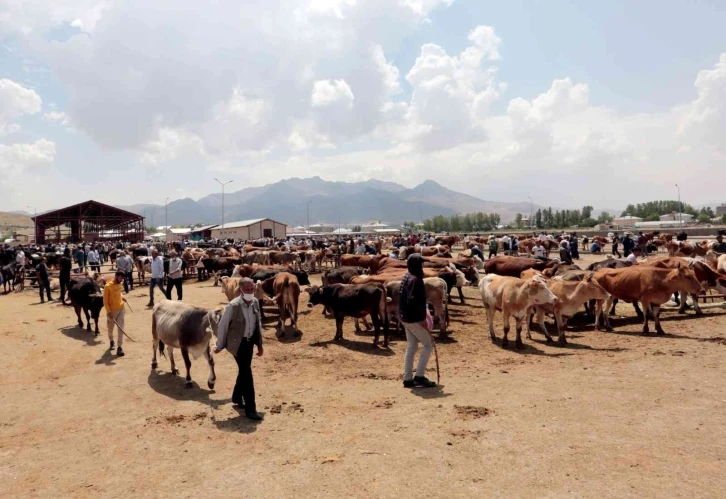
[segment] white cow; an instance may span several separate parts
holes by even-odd
[[[191,389],[192,385],[190,373],[191,363],[189,353],[196,359],[204,355],[208,362],[210,369],[210,375],[208,381],[208,387],[213,390],[216,379],[213,359],[210,352],[209,343],[212,335],[216,336],[218,326],[222,313],[222,309],[208,310],[188,305],[179,301],[170,301],[164,300],[154,306],[152,317],[153,356],[152,369],[157,369],[157,348],[163,356],[165,344],[168,348],[172,374],[178,374],[173,355],[173,348],[180,348],[186,368],[186,387]]]

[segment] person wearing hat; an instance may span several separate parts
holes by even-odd
[[[720,253],[726,253],[726,244],[723,240],[723,236],[719,234],[716,238],[717,242],[713,247],[713,251]]]
[[[634,247],[631,253],[626,257],[626,261],[630,262],[631,264],[636,265],[638,264],[637,258],[640,257],[641,253],[641,248],[639,247]]]

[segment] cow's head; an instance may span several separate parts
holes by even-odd
[[[480,279],[480,275],[478,271],[475,266],[470,266],[464,269],[464,274],[470,285],[474,286],[478,286]]]
[[[298,270],[293,270],[292,272],[297,278],[300,285],[311,285],[307,272],[301,270],[297,271]]]
[[[526,289],[529,296],[529,302],[534,305],[551,304],[555,303],[557,301],[557,297],[548,289],[546,282],[542,276],[535,276],[526,281]]]
[[[591,299],[602,300],[607,299],[609,295],[605,289],[600,285],[596,279],[594,279],[594,274],[589,274],[583,279],[578,287],[582,287],[589,298],[587,299]]]
[[[91,316],[94,320],[98,320],[101,310],[104,306],[103,301],[103,295],[97,292],[89,295],[89,299],[88,303]]]
[[[217,308],[208,312],[207,317],[209,324],[207,331],[217,337],[219,323],[224,311],[224,307],[217,307]]]
[[[694,294],[707,292],[708,284],[701,283],[697,278],[695,274],[692,270],[682,267],[680,267],[670,272],[668,277],[672,281],[677,281],[682,284],[679,285],[679,289],[686,292]]]
[[[312,309],[314,306],[319,304],[323,304],[324,300],[324,288],[316,286],[310,286],[304,290],[309,294],[309,300],[307,306]]]

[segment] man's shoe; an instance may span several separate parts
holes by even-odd
[[[43,304],[45,303],[45,300],[43,299],[41,299],[40,303]]]
[[[255,421],[261,421],[263,420],[263,416],[260,414],[256,412],[252,413],[247,413],[246,416],[249,419]]]
[[[118,347],[117,352],[117,356],[120,357],[124,356],[126,354],[122,351],[124,350],[120,347]]]
[[[113,350],[115,347],[115,343],[114,341],[110,341],[110,346],[109,350]]]
[[[417,386],[425,388],[432,388],[436,386],[436,383],[430,380],[429,380],[424,376],[415,376],[413,380],[414,384]]]
[[[404,380],[403,383],[404,388],[412,388],[416,386],[414,381],[413,379],[411,380]]]
[[[149,302],[146,306],[148,308],[152,308],[154,307],[154,303],[153,302]]]

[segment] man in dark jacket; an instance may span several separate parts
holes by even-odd
[[[408,273],[404,277],[401,284],[399,304],[399,318],[405,329],[407,338],[407,346],[404,365],[404,387],[411,388],[418,386],[428,388],[435,387],[436,383],[427,379],[425,375],[426,366],[432,352],[432,339],[426,326],[426,300],[423,269],[423,257],[417,253],[408,257],[407,262]],[[423,347],[416,369],[416,377],[413,376],[413,361],[420,341]]]
[[[49,278],[49,271],[47,265],[47,261],[45,257],[42,257],[40,263],[36,267],[36,273],[37,281],[39,288],[40,297],[41,303],[45,303],[44,294],[44,289],[46,292],[49,303],[52,301]]]
[[[244,409],[247,417],[252,420],[259,421],[263,419],[261,415],[257,413],[254,383],[251,367],[253,352],[253,346],[257,345],[257,356],[263,356],[261,313],[258,300],[254,296],[255,282],[248,278],[241,278],[239,285],[242,295],[229,302],[220,320],[217,335],[217,344],[214,352],[218,353],[225,349],[234,356],[238,366],[238,374],[232,396],[232,402],[239,407]]]
[[[59,262],[60,272],[59,278],[60,290],[60,302],[64,305],[66,305],[65,298],[66,291],[70,288],[70,278],[72,263],[70,256],[70,249],[66,248],[62,257]]]
[[[627,257],[632,251],[635,246],[635,243],[633,239],[631,239],[630,234],[629,232],[626,232],[625,236],[623,239],[622,243],[624,256],[627,258]]]

